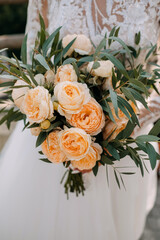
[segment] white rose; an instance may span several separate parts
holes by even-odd
[[[84,104],[88,103],[91,98],[91,96],[89,92],[89,90],[86,84],[84,84],[76,82],[72,82],[66,81],[67,82],[58,83],[55,88],[54,91],[55,96],[57,99],[59,104],[58,106],[58,110],[61,115],[64,115],[68,118],[66,119],[70,119],[70,114],[74,114],[80,112]]]
[[[28,119],[31,123],[34,122],[39,123],[45,120],[45,119],[49,119],[53,117],[53,106],[49,92],[44,87],[40,86],[36,87],[36,88],[28,90],[24,98],[22,106],[21,104],[22,111],[26,114]]]
[[[21,108],[21,105],[23,101],[24,97],[26,93],[29,89],[28,87],[22,87],[20,88],[14,88],[12,91],[12,97],[15,104],[18,108]],[[28,84],[22,80],[17,80],[14,86],[20,86],[22,85],[23,86]]]
[[[44,85],[45,81],[44,75],[42,74],[36,74],[34,77],[38,85]]]
[[[87,67],[87,70],[89,73],[90,71],[93,76],[97,76],[105,78],[112,77],[112,69],[114,66],[112,62],[108,60],[105,61],[103,60],[102,61],[98,61],[98,63],[101,65],[97,68],[96,69],[92,69],[94,62],[90,62]]]
[[[72,65],[71,64],[67,64],[63,66],[60,66],[57,70],[55,81],[55,83],[63,82],[66,81],[70,81],[72,82],[77,81],[77,75]]]
[[[50,84],[51,82],[53,84],[55,80],[55,74],[53,70],[48,70],[45,74],[44,76],[46,80],[46,82]]]
[[[89,38],[82,34],[77,35],[75,34],[71,35],[68,35],[63,38],[62,43],[63,47],[65,48],[69,43],[70,42],[75,38],[77,39],[75,41],[69,50],[66,55],[70,56],[73,52],[74,51],[80,54],[81,55],[86,55],[91,53],[92,50],[92,46],[93,47]]]

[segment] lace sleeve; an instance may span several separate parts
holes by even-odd
[[[150,110],[149,112],[147,109],[143,108],[140,109],[140,112],[139,119],[141,127],[145,127],[146,126],[150,123],[153,123],[159,119],[160,119],[160,95],[159,95],[154,91],[151,95],[148,102],[148,106]],[[160,85],[159,80],[156,85],[157,88],[160,94]],[[158,58],[158,64],[160,64],[160,58]],[[160,46],[160,41],[159,44]]]
[[[26,33],[28,33],[27,49],[28,55],[28,60],[29,58],[29,52],[33,49],[37,33],[37,32],[40,28],[39,19],[39,12],[43,17],[45,22],[46,28],[48,25],[48,7],[47,0],[29,0],[28,8],[27,21],[26,29]]]

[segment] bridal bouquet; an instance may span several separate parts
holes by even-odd
[[[144,70],[142,65],[135,66],[134,61],[138,56],[140,52],[140,47],[134,48],[125,44],[118,36],[119,28],[113,28],[108,38],[105,36],[97,47],[92,44],[89,38],[80,34],[67,35],[59,41],[60,27],[48,37],[43,20],[40,15],[41,30],[38,33],[34,48],[30,55],[31,63],[27,63],[27,34],[25,37],[22,45],[20,62],[15,55],[11,58],[0,55],[0,65],[2,77],[10,80],[0,85],[7,94],[9,101],[13,103],[9,109],[5,107],[0,110],[5,114],[0,121],[0,125],[5,122],[9,128],[12,121],[24,120],[24,129],[30,129],[32,134],[37,137],[36,147],[41,146],[40,160],[48,163],[63,164],[66,171],[62,179],[64,181],[65,193],[73,192],[77,195],[81,193],[84,194],[85,188],[82,174],[92,170],[96,177],[99,167],[111,165],[114,170],[115,178],[120,188],[121,182],[124,186],[123,174],[133,174],[133,172],[124,172],[118,171],[114,165],[114,161],[120,161],[124,156],[129,156],[140,169],[143,176],[145,165],[145,160],[149,159],[153,170],[159,156],[150,142],[158,141],[159,124],[155,125],[148,135],[143,135],[139,136],[134,139],[132,134],[136,126],[140,127],[137,115],[138,111],[137,101],[139,102],[146,108],[148,108],[146,100],[150,93],[150,88],[156,89],[155,84],[157,77],[155,73],[151,75]],[[112,50],[111,45],[116,42],[122,47],[117,50]],[[135,36],[135,40],[137,47],[140,40],[140,32]],[[146,60],[155,48],[152,47],[147,54]]]

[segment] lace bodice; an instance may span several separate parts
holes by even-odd
[[[97,45],[100,40],[105,33],[107,33],[116,25],[120,26],[120,30],[119,35],[126,43],[133,46],[134,44],[134,36],[136,32],[140,31],[142,36],[141,44],[144,48],[152,42],[153,44],[157,42],[159,31],[160,9],[160,0],[30,0],[29,3],[28,13],[27,32],[29,32],[29,38],[33,45],[34,36],[39,28],[38,17],[38,12],[42,13],[46,18],[48,23],[48,29],[49,33],[53,32],[58,26],[63,26],[61,32],[62,36],[68,33],[82,33],[89,36],[96,45]],[[45,14],[43,13],[44,7],[46,7]]]
[[[67,34],[82,33],[90,37],[93,42],[97,45],[103,37],[105,33],[109,33],[114,26],[120,26],[119,36],[129,45],[134,46],[134,39],[135,33],[141,32],[141,47],[144,48],[143,55],[140,59],[143,59],[145,49],[147,51],[147,45],[154,44],[157,42],[160,30],[159,22],[160,20],[160,0],[30,0],[28,8],[28,18],[26,30],[28,33],[28,47],[32,48],[34,45],[36,34],[39,29],[39,11],[45,19],[49,34],[51,33],[60,26],[63,26],[61,32],[61,37]],[[145,112],[142,108],[142,118],[147,124],[147,121],[152,122],[160,118],[160,101],[152,98],[149,103],[154,106],[151,115],[147,110],[147,120],[145,117]],[[118,48],[117,43],[113,43],[112,48]],[[143,120],[141,125],[144,125]]]

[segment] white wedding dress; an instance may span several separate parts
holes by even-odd
[[[143,232],[146,216],[148,212],[153,206],[156,194],[156,170],[151,171],[148,161],[147,164],[150,173],[145,172],[144,178],[141,177],[140,170],[135,168],[131,169],[137,173],[131,176],[125,176],[126,192],[123,188],[119,190],[113,174],[112,168],[109,168],[109,188],[107,184],[106,171],[104,167],[100,167],[97,178],[95,178],[92,173],[83,174],[86,186],[85,196],[76,197],[72,193],[67,201],[63,186],[59,184],[64,171],[63,165],[49,164],[45,163],[39,160],[38,149],[35,149],[35,137],[31,136],[29,129],[21,133],[24,124],[19,123],[5,146],[0,159],[0,239],[3,240],[110,240],[137,240]],[[33,45],[37,30],[39,29],[38,16],[38,12],[44,13],[43,2],[48,3],[47,17],[48,23],[48,30],[51,34],[58,26],[63,25],[62,32],[62,36],[68,33],[83,33],[91,37],[92,41],[97,44],[105,33],[109,31],[115,24],[121,27],[120,32],[120,37],[130,45],[134,45],[134,34],[141,30],[141,44],[144,49],[151,42],[155,44],[158,38],[158,21],[159,19],[158,0],[142,0],[138,1],[134,0],[118,0],[51,0],[45,1],[37,0],[33,0],[29,2],[27,29],[29,39],[27,45],[31,48]],[[150,105],[155,112],[145,116],[143,127],[137,134],[147,133],[151,127],[153,121],[160,117],[160,106],[158,98],[151,99]],[[124,158],[117,166],[134,166],[133,161],[128,158]]]

